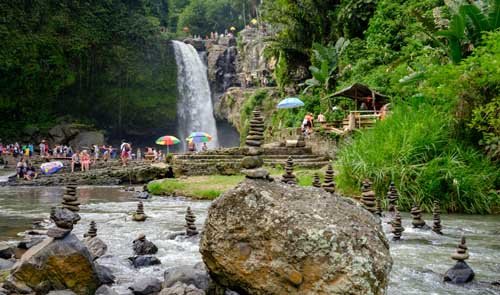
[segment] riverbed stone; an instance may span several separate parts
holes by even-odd
[[[186,284],[181,282],[176,282],[175,284],[168,288],[164,288],[159,294],[160,295],[203,295],[207,294],[206,292],[202,290],[191,284],[189,285]]]
[[[162,262],[156,257],[152,255],[142,255],[138,256],[128,257],[134,267],[137,268],[146,267],[154,265],[158,265]]]
[[[115,277],[113,274],[111,269],[105,266],[95,263],[95,266],[99,280],[101,284],[113,284],[115,281]]]
[[[70,290],[59,290],[55,291],[51,291],[46,295],[75,295],[77,294]]]
[[[193,285],[197,288],[206,291],[208,290],[210,282],[210,278],[205,267],[203,263],[199,263],[194,266],[180,266],[169,269],[164,272],[164,277],[163,288],[169,288],[178,282],[183,283],[187,285]]]
[[[14,250],[12,246],[8,245],[3,245],[1,246],[0,247],[0,258],[5,259],[10,259],[14,254]]]
[[[97,289],[95,295],[120,295],[110,287],[106,285],[103,285]]]
[[[158,250],[157,246],[152,242],[146,239],[146,238],[144,234],[140,234],[137,239],[136,238],[133,242],[133,250],[136,256],[137,255],[144,255],[155,254],[159,251]]]
[[[160,291],[161,289],[161,281],[155,278],[151,277],[146,277],[148,278],[142,278],[136,281],[135,281],[133,285],[128,288],[132,290],[133,294],[138,295],[146,295],[156,293]]]
[[[0,258],[0,270],[10,269],[14,264],[15,263],[11,260]]]
[[[200,243],[200,252],[212,279],[221,286],[248,294],[384,294],[388,286],[392,260],[389,250],[389,245],[378,219],[353,201],[338,195],[329,193],[308,187],[289,186],[281,183],[247,179],[233,189],[226,192],[211,204]]]
[[[15,285],[26,286],[32,289],[38,293],[43,293],[52,290],[60,290],[69,289],[78,294],[93,294],[100,284],[95,266],[92,261],[91,254],[82,242],[73,234],[69,234],[62,239],[47,238],[43,241],[35,246],[29,249],[15,265],[8,280]]]
[[[84,244],[86,245],[94,260],[106,254],[108,248],[105,242],[100,239],[101,238],[95,237],[87,237],[83,239]]]

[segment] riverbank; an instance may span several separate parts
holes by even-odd
[[[177,178],[175,179],[161,179],[151,181],[148,185],[148,190],[152,195],[173,196],[181,196],[201,200],[212,200],[216,198],[221,194],[237,185],[237,184],[245,179],[244,175],[239,174],[230,176],[220,175],[194,176]],[[305,169],[301,169],[294,172],[298,179],[298,184],[301,186],[311,186],[314,174],[318,171],[323,178],[323,171],[319,170]],[[272,177],[279,178],[283,173],[282,169],[268,167],[267,170],[269,170]]]

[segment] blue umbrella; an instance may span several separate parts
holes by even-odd
[[[293,97],[289,97],[279,102],[277,106],[278,109],[295,108],[304,106],[304,104],[299,98]]]

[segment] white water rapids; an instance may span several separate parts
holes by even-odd
[[[213,108],[210,89],[207,74],[207,69],[200,56],[194,47],[183,42],[177,41],[172,41],[174,49],[177,66],[177,85],[179,93],[179,99],[177,103],[178,129],[178,134],[184,151],[186,143],[185,139],[192,132],[206,132],[212,136],[212,141],[208,143],[209,148],[214,148],[218,147],[217,129],[213,112]]]

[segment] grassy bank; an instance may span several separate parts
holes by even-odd
[[[183,178],[169,179],[165,179],[154,181],[148,184],[148,188],[151,193],[155,195],[170,195],[174,193],[179,196],[183,196],[196,199],[209,200],[213,200],[226,191],[234,187],[240,182],[244,180],[244,176],[242,175],[225,176],[221,175],[211,175],[209,176],[194,176]],[[313,176],[316,170],[297,170],[295,173],[299,180],[299,185],[304,186],[311,186]],[[272,169],[268,169],[273,177],[276,177],[283,174],[283,169],[273,168]]]

